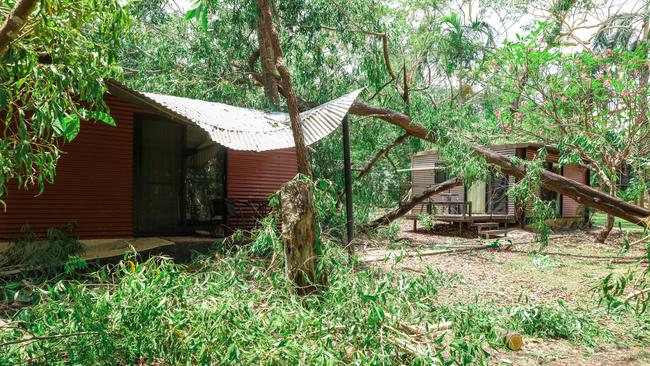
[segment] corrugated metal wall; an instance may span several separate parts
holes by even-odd
[[[74,221],[78,226],[77,232],[83,239],[133,237],[133,186],[133,138],[134,113],[152,113],[108,94],[106,100],[117,123],[117,128],[100,123],[83,122],[81,131],[73,142],[63,147],[66,154],[59,160],[55,184],[46,186],[45,192],[36,198],[38,187],[27,191],[17,189],[15,183],[9,187],[9,194],[2,198],[8,205],[7,212],[0,211],[0,241],[10,240],[19,236],[21,227],[27,223],[34,232],[43,233],[50,227],[60,227]],[[238,214],[228,222],[233,227],[250,229],[264,212],[258,210],[264,200],[297,174],[297,165],[294,148],[257,153],[245,151],[228,150],[227,165],[227,196],[236,203]]]
[[[579,207],[581,205],[571,198],[563,195],[562,202],[562,217],[584,217],[584,212],[580,212]],[[563,176],[583,184],[586,183],[586,169],[574,164],[565,165],[563,169]]]
[[[295,148],[260,152],[228,150],[227,155],[227,197],[236,203],[237,214],[228,220],[228,225],[234,228],[251,229],[264,212],[262,201],[266,200],[269,196],[279,190],[282,184],[292,179],[297,173],[297,166]]]
[[[570,218],[581,217],[583,215],[578,208],[579,204],[571,198],[562,195],[562,217]],[[584,184],[586,183],[586,170],[577,165],[572,164],[563,166],[563,176]],[[535,158],[537,154],[537,149],[529,148],[526,155],[528,161]],[[547,161],[556,162],[559,160],[559,155],[555,152],[549,152],[548,154]],[[531,209],[530,204],[527,209],[527,211]]]
[[[80,133],[72,143],[62,146],[65,153],[58,162],[55,184],[46,186],[44,193],[36,198],[38,186],[28,191],[18,190],[14,181],[9,188],[9,194],[3,198],[8,206],[6,212],[0,211],[0,240],[8,240],[18,236],[22,225],[29,224],[33,231],[42,233],[51,227],[59,227],[71,222],[76,222],[78,226],[78,234],[83,238],[132,237],[133,209],[133,114],[136,110],[135,106],[107,95],[106,100],[117,123],[117,127],[112,127],[99,122],[82,122]]]

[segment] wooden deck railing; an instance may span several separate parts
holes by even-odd
[[[458,202],[450,201],[429,201],[427,204],[427,213],[431,215],[460,215],[464,218],[467,216],[472,216],[472,201],[462,201]],[[434,207],[440,207],[440,210],[434,210]]]

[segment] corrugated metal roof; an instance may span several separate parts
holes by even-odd
[[[215,142],[234,150],[263,151],[287,148],[295,146],[291,130],[289,115],[285,113],[269,112],[232,106],[225,104],[167,95],[151,93],[138,92],[116,82],[109,81],[109,90],[115,94],[126,95],[174,117],[179,117],[186,122],[194,124],[205,130]],[[338,127],[351,105],[362,90],[362,88],[341,97],[301,113],[301,118],[305,142],[309,145],[325,137]]]

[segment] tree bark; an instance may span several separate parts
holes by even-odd
[[[273,104],[278,105],[280,101],[278,87],[278,80],[280,77],[276,68],[277,56],[275,54],[270,33],[268,29],[272,27],[272,19],[270,19],[262,13],[258,26],[259,56],[261,68],[261,79],[264,89],[265,95]],[[249,61],[249,67],[254,66],[254,61],[253,63]]]
[[[0,56],[2,56],[7,50],[13,40],[17,38],[19,32],[27,22],[27,19],[38,1],[36,0],[19,0],[15,5],[11,12],[8,15],[3,25],[0,29]]]
[[[280,46],[279,37],[273,25],[273,21],[271,7],[268,0],[257,0],[258,5],[261,13],[260,24],[260,48],[262,60],[266,52],[262,49],[267,48],[267,54],[272,53],[275,60],[274,68],[277,72],[280,81],[290,117],[292,133],[294,138],[296,151],[298,172],[311,177],[312,173],[309,164],[308,151],[304,139],[300,117],[299,105],[293,88],[290,75],[284,62]],[[275,90],[277,93],[277,86]]]
[[[606,240],[614,226],[615,218],[613,215],[609,214],[607,216],[607,221],[605,226],[598,234],[595,241],[598,243],[605,243]],[[609,192],[612,197],[616,197],[616,183],[610,180],[608,183]]]
[[[414,207],[433,195],[444,191],[462,184],[462,181],[458,178],[453,178],[435,185],[425,191],[421,194],[414,196],[409,200],[396,209],[391,211],[385,215],[363,226],[367,229],[372,229],[386,225],[407,213],[409,211]]]
[[[285,271],[287,276],[296,286],[297,293],[301,295],[312,293],[318,289],[318,283],[316,273],[316,256],[314,244],[316,239],[316,231],[311,182],[304,180],[293,180],[283,185],[280,191],[281,207],[282,235],[284,244],[285,262]]]
[[[260,11],[260,49],[262,58],[271,53],[274,60],[273,71],[277,71],[277,75],[271,75],[278,79],[287,104],[296,151],[298,173],[308,176],[309,180],[295,179],[284,185],[280,190],[282,234],[285,256],[285,269],[287,277],[295,284],[297,293],[301,295],[312,293],[318,290],[318,286],[327,284],[324,272],[317,277],[316,268],[317,257],[316,248],[316,228],[311,181],[312,173],[309,165],[307,148],[304,139],[298,103],[291,82],[291,78],[282,56],[279,37],[273,24],[272,12],[269,0],[257,0]]]

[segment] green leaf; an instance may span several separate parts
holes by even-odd
[[[189,9],[191,10],[187,11],[184,17],[187,21],[188,20],[192,19],[196,17],[197,9]]]
[[[64,136],[68,142],[72,141],[78,134],[80,130],[80,120],[79,116],[75,114],[71,114],[62,119],[60,129],[61,127],[60,135]]]
[[[89,113],[89,119],[92,119],[97,120],[103,122],[108,125],[115,127],[116,126],[116,122],[113,117],[106,113],[98,111],[94,111]]]
[[[207,11],[204,9],[203,8],[200,15],[201,19],[201,24],[204,32],[207,32],[208,28],[208,22]]]

